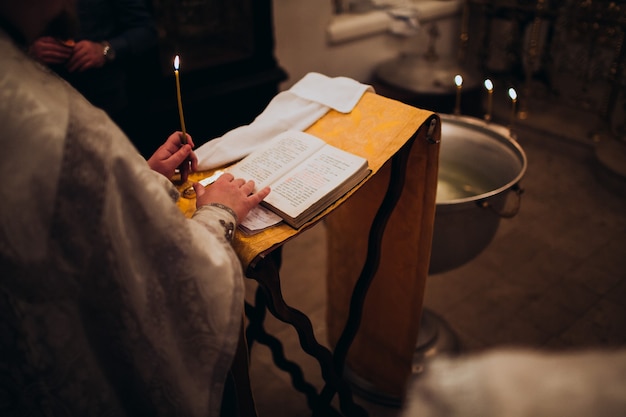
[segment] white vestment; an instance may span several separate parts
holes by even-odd
[[[241,325],[244,290],[241,266],[219,222],[234,223],[235,219],[224,209],[207,205],[187,220],[174,203],[179,193],[167,179],[151,170],[117,126],[100,110],[95,108],[64,81],[26,56],[0,29],[0,170],[2,179],[0,221],[0,415],[5,416],[213,416],[219,414],[224,382],[233,358]]]

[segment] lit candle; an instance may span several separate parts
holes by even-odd
[[[493,97],[493,84],[491,80],[487,78],[484,82],[484,85],[487,90],[488,94],[487,103],[487,111],[485,115],[485,119],[488,123],[490,121],[492,117]]]
[[[510,97],[512,101],[511,115],[510,124],[511,129],[515,121],[516,110],[517,94],[515,89],[513,88],[509,88],[508,92]]]
[[[456,87],[456,102],[454,112],[455,115],[459,115],[461,112],[460,108],[461,96],[461,92],[463,80],[462,76],[457,74],[454,79],[454,80]]]
[[[177,98],[179,115],[182,133],[181,142],[186,145],[187,141],[186,131],[183,113],[181,93],[179,74],[179,64],[180,60],[177,54],[174,59],[174,70],[176,85]]]

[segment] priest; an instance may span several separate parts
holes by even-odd
[[[226,174],[208,188],[196,183],[197,213],[187,220],[174,203],[179,194],[169,179],[182,161],[190,161],[191,170],[197,165],[191,136],[182,141],[180,132],[173,133],[148,161],[143,159],[125,136],[103,111],[94,107],[66,82],[23,52],[36,37],[46,35],[70,38],[65,31],[74,16],[74,0],[0,0],[0,119],[1,137],[0,168],[2,175],[0,221],[0,399],[0,416],[76,416],[99,415],[124,416],[219,416],[224,382],[233,358],[241,325],[244,289],[241,266],[230,244],[237,223],[270,192],[267,188],[251,195],[254,183]]]

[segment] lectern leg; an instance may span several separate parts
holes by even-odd
[[[265,307],[279,320],[292,326],[298,334],[300,345],[305,352],[316,359],[320,365],[322,376],[327,385],[339,394],[340,407],[345,415],[352,416],[363,416],[368,415],[361,407],[354,403],[349,386],[336,372],[333,363],[333,355],[329,349],[319,343],[314,335],[312,323],[308,317],[300,311],[287,305],[282,295],[279,273],[276,261],[271,255],[262,260],[248,275],[259,283],[254,307],[250,306],[246,309],[251,323],[246,334],[270,348],[274,361],[278,367],[291,375],[294,388],[306,394],[309,407],[314,411],[314,415],[334,415],[338,414],[330,405],[331,398],[323,397],[318,395],[314,387],[304,379],[302,370],[296,363],[286,360],[281,342],[274,337],[266,333],[262,324]],[[251,338],[249,343],[254,342]]]

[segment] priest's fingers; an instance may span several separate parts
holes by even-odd
[[[175,134],[178,134],[179,140],[178,145],[181,146],[185,144],[190,144],[192,148],[195,147],[192,138],[189,134],[190,133],[186,133],[185,132],[184,137],[182,132],[178,131],[179,132],[175,132]]]
[[[228,172],[226,172],[220,176],[216,181],[217,182],[230,182],[234,180],[234,176],[230,173]]]
[[[192,150],[190,145],[184,145],[171,155],[170,158],[172,162],[175,166],[177,166],[181,164],[186,160],[189,158],[193,151]]]
[[[204,194],[206,192],[205,187],[201,184],[197,182],[194,182],[192,185],[196,194],[196,198],[201,198]]]
[[[264,187],[264,188],[255,193],[249,195],[249,202],[255,206],[259,204],[270,192],[271,191],[270,187]],[[254,182],[251,187],[254,188]]]

